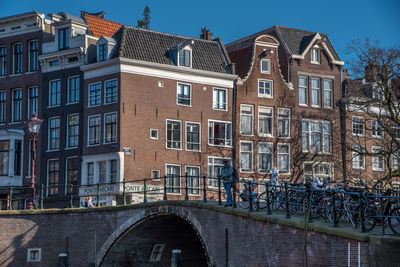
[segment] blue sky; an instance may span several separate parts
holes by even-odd
[[[35,0],[0,0],[0,17],[8,16],[34,10],[45,14],[63,12],[79,16],[81,9],[90,12],[107,11],[106,18],[114,21],[133,26],[137,26],[137,20],[141,18],[144,7],[148,5],[151,11],[151,29],[185,36],[198,37],[200,33],[200,28],[206,26],[214,33],[214,37],[221,37],[225,44],[275,25],[279,25],[320,32],[328,34],[342,59],[348,61],[353,57],[345,53],[347,44],[357,38],[364,39],[369,36],[372,40],[379,40],[382,46],[400,45],[400,0],[335,0],[283,1],[223,0],[181,1],[153,0],[131,1],[113,0],[109,1],[99,0]]]

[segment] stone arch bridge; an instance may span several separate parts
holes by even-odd
[[[304,220],[300,218],[286,219],[284,215],[267,215],[263,212],[250,212],[246,210],[221,207],[215,204],[186,201],[166,201],[132,205],[83,209],[60,209],[25,211],[9,211],[0,213],[0,266],[59,266],[59,254],[64,253],[68,255],[69,266],[171,266],[170,262],[172,249],[181,249],[184,266],[301,266],[306,254],[308,266],[390,266],[398,263],[400,252],[399,239],[385,238],[354,232],[342,227],[336,228],[317,222],[309,224],[306,233],[304,229]],[[27,258],[30,250],[39,251],[39,260],[33,263]]]

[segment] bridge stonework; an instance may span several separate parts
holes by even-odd
[[[108,266],[103,260],[116,245],[130,231],[135,231],[136,225],[144,224],[151,219],[155,221],[165,215],[174,216],[183,220],[194,229],[204,249],[203,251],[209,266],[302,266],[305,238],[308,266],[348,266],[349,261],[351,266],[373,266],[389,266],[397,264],[400,255],[399,240],[375,238],[365,234],[347,232],[339,228],[335,229],[317,224],[310,224],[306,236],[302,220],[284,219],[283,215],[268,216],[264,213],[251,213],[245,210],[225,208],[212,204],[178,201],[169,201],[125,206],[83,209],[44,210],[40,211],[11,211],[0,214],[0,266],[58,266],[58,254],[68,252],[69,267]],[[41,248],[41,262],[27,262],[28,249]],[[139,255],[141,262],[147,262],[146,266],[157,266],[148,262],[150,255]],[[168,226],[153,224],[161,230]],[[152,244],[158,243],[156,235]]]

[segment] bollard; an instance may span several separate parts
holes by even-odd
[[[165,174],[164,179],[164,196],[163,200],[166,201],[167,199],[167,185],[166,181],[167,177]]]
[[[206,181],[206,177],[204,174],[203,179],[203,202],[206,203],[207,201],[207,196]]]
[[[43,186],[41,183],[40,188],[40,209],[43,209],[43,203],[44,193]]]
[[[185,172],[185,201],[188,201],[189,200],[188,193],[188,174],[189,173]]]
[[[290,218],[289,206],[288,195],[288,183],[289,182],[285,181],[285,187],[284,185],[285,191],[285,200],[286,214],[286,218]]]
[[[70,184],[70,208],[73,208],[73,186],[74,185]]]
[[[100,189],[99,191],[100,187],[100,185],[101,184],[97,183],[97,200],[96,207],[99,207],[100,197]]]
[[[144,190],[143,194],[144,192],[144,197],[143,202],[146,203],[147,203],[147,192],[146,183],[146,179],[144,179]]]
[[[221,178],[219,175],[218,180],[218,205],[222,205],[221,194]]]
[[[248,198],[249,204],[249,210],[250,212],[254,211],[253,206],[253,198],[251,185],[251,181],[248,181],[248,192],[249,198],[248,196],[249,200]]]
[[[266,189],[266,194],[267,214],[270,215],[272,214],[270,204],[269,186],[268,181],[265,185]]]
[[[182,267],[182,261],[181,250],[177,249],[173,250],[172,252],[171,267]]]
[[[123,205],[124,205],[128,204],[126,202],[126,181],[124,177],[123,182]]]

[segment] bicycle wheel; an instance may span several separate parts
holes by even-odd
[[[260,194],[259,195],[257,198],[257,209],[263,209],[267,208],[267,205],[266,192],[264,192]]]
[[[376,210],[372,207],[366,207],[366,209],[364,215],[364,220],[365,230],[369,232],[369,231],[373,230],[377,222],[377,215],[378,215]]]
[[[246,192],[242,192],[239,196],[240,200],[238,204],[239,204],[240,207],[244,209],[248,209],[249,208],[249,204],[248,195]]]
[[[390,210],[389,215],[390,217],[388,218],[389,224],[390,227],[394,234],[399,235],[400,235],[400,207],[395,207]]]

